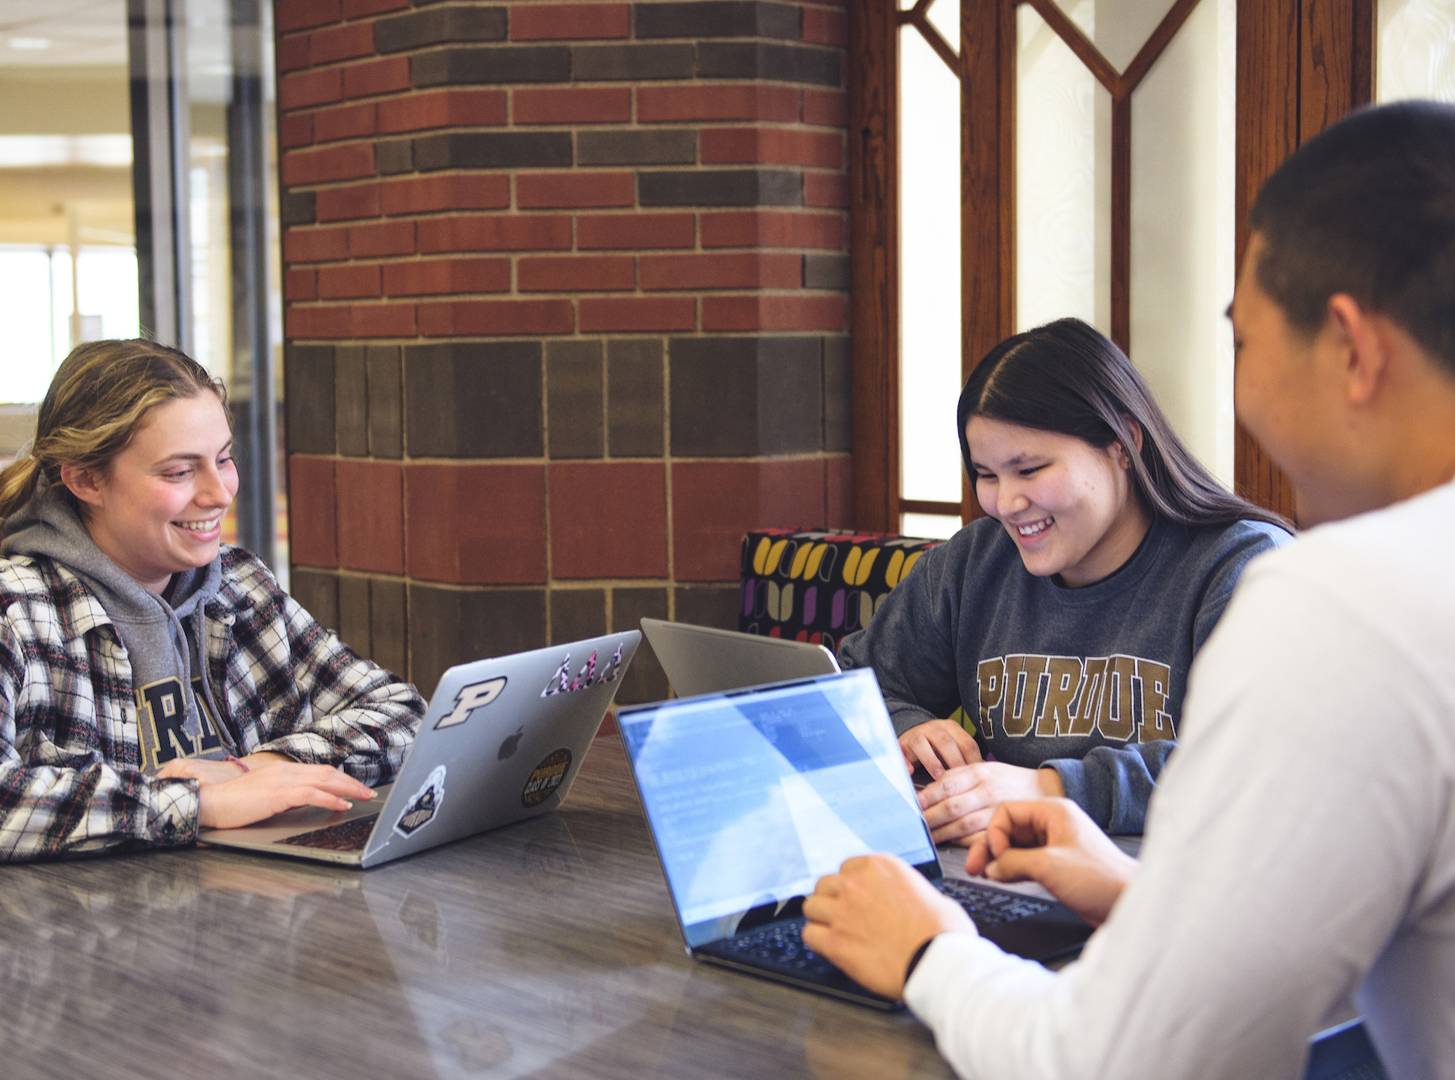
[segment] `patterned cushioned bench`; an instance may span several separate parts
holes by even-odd
[[[866,625],[886,597],[925,552],[943,541],[881,534],[779,529],[747,533],[742,546],[739,630],[821,644],[835,652],[840,638]]]

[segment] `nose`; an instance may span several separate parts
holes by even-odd
[[[997,512],[999,517],[1003,519],[1023,511],[1030,506],[1030,500],[1020,489],[1019,485],[1015,481],[1002,478],[997,491]]]
[[[194,500],[201,506],[223,508],[230,505],[233,495],[217,467],[214,465],[205,467],[201,470]]]

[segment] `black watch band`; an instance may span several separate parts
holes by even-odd
[[[929,948],[934,943],[938,934],[924,941],[916,950],[908,962],[903,983],[907,986],[914,972]]]

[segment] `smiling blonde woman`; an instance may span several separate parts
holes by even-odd
[[[145,341],[101,341],[80,346],[62,363],[41,406],[32,450],[0,474],[0,859],[10,860],[192,842],[199,826],[240,826],[301,805],[345,809],[349,799],[372,799],[371,786],[393,779],[425,709],[415,689],[353,653],[286,594],[254,555],[220,543],[222,519],[239,486],[224,391],[202,367],[180,352]]]
[[[1109,833],[1139,833],[1157,776],[1174,746],[1191,660],[1212,632],[1247,561],[1289,538],[1286,522],[1224,490],[1181,444],[1135,368],[1114,344],[1080,320],[1064,319],[1010,338],[985,357],[963,388],[957,419],[962,453],[986,516],[919,560],[866,629],[843,640],[842,665],[876,669],[909,766],[923,765],[933,780],[919,795],[936,842],[965,841],[985,827],[999,802],[1046,795],[1070,797]],[[963,705],[973,731],[944,718]]]

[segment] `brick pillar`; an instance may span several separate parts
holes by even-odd
[[[734,626],[740,537],[750,527],[850,525],[845,18],[841,0],[479,4],[399,0],[277,0],[293,581],[299,599],[359,650],[412,677],[426,694],[449,663],[634,626],[643,614]],[[634,666],[622,699],[651,699],[666,689],[651,657]]]

